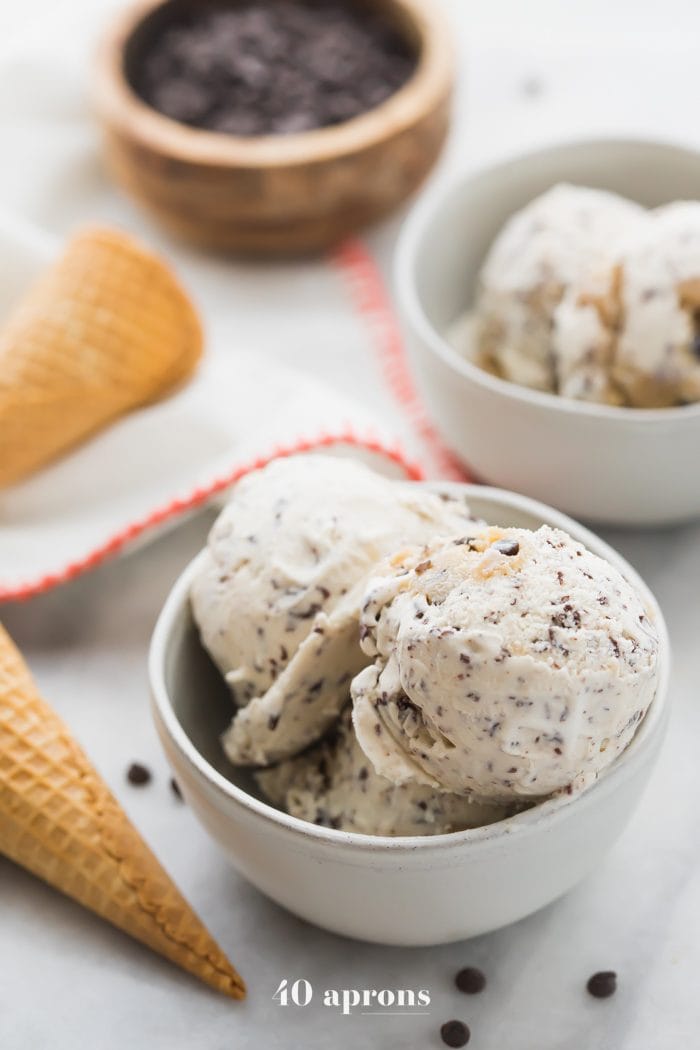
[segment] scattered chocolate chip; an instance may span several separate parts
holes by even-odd
[[[480,969],[472,967],[465,967],[456,974],[455,981],[456,987],[462,992],[470,995],[477,994],[483,991],[486,985],[486,978],[484,974]]]
[[[590,995],[596,998],[607,998],[611,996],[615,993],[617,986],[617,974],[613,971],[602,971],[594,974],[590,977],[587,983],[587,989]]]
[[[275,730],[279,722],[279,715],[271,715],[268,719],[268,728],[271,732]]]
[[[448,1047],[455,1048],[460,1048],[466,1046],[470,1039],[470,1030],[466,1024],[457,1020],[452,1020],[445,1023],[441,1026],[440,1033],[442,1040]]]
[[[505,556],[514,556],[518,554],[520,549],[519,543],[517,540],[507,539],[494,542],[493,547]]]
[[[534,76],[531,76],[526,78],[522,81],[520,86],[522,94],[527,98],[533,99],[538,97],[544,92],[544,86],[541,80]]]
[[[173,793],[178,800],[182,801],[183,797],[182,792],[178,783],[173,777],[170,781],[170,786]]]
[[[141,786],[150,782],[153,777],[149,769],[141,763],[134,762],[129,765],[127,772],[127,779],[129,783],[135,786]]]

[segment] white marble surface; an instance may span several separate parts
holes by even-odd
[[[143,833],[248,980],[251,996],[243,1006],[219,998],[11,865],[0,860],[0,1047],[4,1050],[109,1050],[125,1047],[152,1050],[277,1048],[438,1047],[437,1028],[449,1016],[469,1021],[478,1050],[683,1050],[697,1045],[700,1014],[696,975],[700,970],[700,836],[696,812],[700,791],[698,678],[700,625],[700,524],[663,531],[605,533],[651,584],[668,619],[676,657],[671,728],[662,759],[633,823],[599,872],[566,899],[510,929],[464,944],[428,950],[383,949],[342,940],[307,926],[268,902],[236,875],[168,787],[169,775],[149,718],[145,661],[149,633],[169,584],[206,535],[207,517],[200,517],[140,552],[29,604],[2,608],[0,615],[29,659],[43,690],[71,725]],[[442,172],[551,138],[607,131],[653,134],[699,143],[695,111],[699,11],[691,2],[588,3],[574,6],[550,0],[451,1],[466,70],[455,133]],[[4,185],[16,204],[58,230],[89,214],[132,216],[103,183],[79,182],[69,211],[54,215],[45,179],[39,194],[30,135],[18,119]],[[281,1008],[270,998],[282,978],[307,977],[319,993],[326,988],[429,988],[433,997],[427,1018],[344,1016],[318,1005]],[[267,278],[241,267],[226,268],[182,254],[182,263],[199,286],[229,283],[237,294]],[[315,344],[311,317],[307,345],[298,344],[304,364],[337,382],[348,373],[347,363]],[[453,971],[469,962],[482,966],[490,978],[487,992],[472,1001],[451,990]],[[617,968],[621,986],[614,1000],[594,1002],[582,991],[586,977],[596,968]],[[0,12],[2,30],[18,26],[27,37],[42,32],[36,17],[44,0],[27,0],[19,10]],[[124,784],[124,769],[135,758],[155,770],[155,782],[141,791]],[[265,316],[245,319],[271,357],[281,349],[266,334]],[[371,238],[377,251],[387,259],[396,227],[393,222]],[[75,121],[76,149],[92,149],[89,134]],[[0,102],[0,122],[13,109],[6,95]],[[60,45],[60,38],[43,32],[43,47]],[[284,285],[284,272],[269,275],[276,289]],[[525,82],[538,85],[534,94],[522,91]]]

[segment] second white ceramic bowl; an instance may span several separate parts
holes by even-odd
[[[432,837],[385,838],[348,833],[311,825],[269,806],[257,793],[249,771],[231,766],[224,756],[219,737],[231,718],[231,700],[222,678],[204,652],[191,613],[188,593],[202,555],[186,568],[167,599],[155,631],[149,655],[154,721],[169,761],[193,811],[242,874],[273,900],[305,919],[334,932],[369,941],[395,945],[429,945],[464,939],[513,922],[553,901],[593,870],[624,828],[646,784],[665,731],[670,654],[665,625],[655,599],[631,567],[603,541],[573,521],[543,505],[510,493],[473,486],[459,486],[475,514],[501,526],[538,527],[542,522],[565,529],[590,549],[615,564],[640,592],[661,635],[661,672],[658,692],[631,745],[593,786],[579,795],[557,798],[492,826]]]
[[[433,420],[447,443],[483,480],[535,496],[580,518],[612,524],[647,525],[674,523],[700,515],[700,488],[696,467],[700,436],[700,404],[659,410],[642,410],[589,404],[531,390],[497,378],[465,360],[445,341],[444,332],[471,304],[478,272],[489,246],[508,218],[539,194],[561,181],[614,191],[650,207],[700,195],[700,152],[652,142],[608,140],[577,143],[540,150],[465,177],[449,190],[438,190],[427,197],[408,220],[399,242],[396,259],[397,295],[418,383]]]

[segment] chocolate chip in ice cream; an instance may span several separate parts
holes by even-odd
[[[128,768],[127,773],[127,779],[129,783],[135,786],[142,786],[150,782],[152,778],[152,774],[148,768],[142,764],[137,762],[132,762]]]
[[[519,553],[520,547],[518,541],[510,539],[504,539],[494,543],[493,547],[505,556],[515,556]]]
[[[183,797],[182,792],[178,783],[174,778],[171,778],[170,783],[171,790],[174,795],[178,800],[183,801]]]
[[[486,978],[484,974],[480,969],[473,967],[465,967],[456,974],[455,981],[456,987],[462,992],[469,995],[478,994],[483,991],[486,985]]]
[[[613,971],[601,971],[593,974],[589,979],[587,983],[587,989],[590,995],[596,998],[607,998],[611,996],[615,993],[617,986],[617,974]]]
[[[460,1048],[466,1046],[470,1039],[471,1032],[465,1023],[458,1020],[450,1020],[441,1026],[440,1033],[443,1043],[449,1047],[454,1048]]]

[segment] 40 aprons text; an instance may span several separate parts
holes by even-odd
[[[430,992],[426,989],[415,990],[407,989],[325,989],[319,1001],[325,1007],[340,1009],[342,1013],[348,1015],[355,1009],[360,1009],[364,1012],[381,1012],[393,1007],[398,1010],[407,1012],[430,1006]],[[283,978],[272,997],[283,1007],[290,1005],[301,1007],[308,1007],[314,999],[314,989],[308,979],[296,979],[290,983],[287,978]]]

